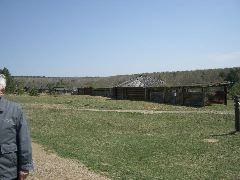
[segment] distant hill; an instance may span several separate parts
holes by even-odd
[[[58,86],[71,88],[86,87],[92,87],[96,88],[107,87],[113,87],[121,83],[137,76],[142,75],[150,76],[163,81],[169,86],[176,85],[187,85],[199,83],[209,83],[220,82],[236,78],[238,82],[240,78],[240,67],[233,67],[235,68],[213,69],[200,70],[186,71],[164,72],[143,73],[141,74],[125,75],[121,75],[105,77],[56,77],[34,76],[14,76],[14,79],[17,83],[19,85],[32,88],[33,87],[37,88],[41,87]]]

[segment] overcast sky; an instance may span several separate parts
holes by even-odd
[[[240,0],[234,0],[0,0],[0,68],[7,67],[13,75],[34,75],[57,76],[107,76],[121,74],[129,74],[151,72],[203,69],[210,68],[240,67]]]

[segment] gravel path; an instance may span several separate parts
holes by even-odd
[[[179,114],[177,113],[184,114],[196,113],[199,114],[228,114],[226,115],[235,114],[231,111],[217,111],[213,110],[209,111],[180,111],[182,110],[174,111],[161,111],[155,110],[157,111],[149,110],[112,110],[96,109],[75,109],[78,110],[83,111],[87,111],[104,112],[114,112],[127,113],[125,112],[133,113],[150,114],[165,114],[163,113],[172,114]]]
[[[176,110],[172,111],[166,110],[133,110],[129,109],[127,110],[119,109],[121,110],[115,109],[114,110],[108,109],[97,109],[83,108],[67,107],[63,105],[53,104],[54,105],[48,104],[36,104],[32,103],[27,104],[26,102],[25,106],[29,106],[33,108],[52,109],[59,109],[68,110],[85,111],[104,112],[111,112],[128,113],[132,113],[151,114],[161,114],[165,113],[170,114],[179,114],[177,113],[184,114],[189,114],[193,113],[200,114],[216,114],[229,115],[233,115],[234,113],[234,111],[230,111],[228,110],[224,111],[212,110]]]
[[[107,178],[102,175],[96,174],[87,169],[85,166],[74,160],[70,159],[65,159],[61,157],[60,157],[54,153],[50,152],[44,150],[43,147],[38,144],[34,143],[32,143],[33,153],[34,167],[36,169],[32,172],[28,178],[28,180],[108,180],[108,178]]]

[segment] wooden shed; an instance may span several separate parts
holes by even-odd
[[[192,106],[203,106],[215,103],[219,103],[227,105],[227,92],[228,86],[231,84],[228,82],[223,82],[219,83],[199,84],[186,85],[180,86],[169,86],[158,88],[151,88],[149,89],[150,93],[150,99],[148,100],[160,103],[171,104],[179,105]]]
[[[79,92],[76,94],[81,95],[92,95],[93,88],[91,87],[84,87],[82,88],[77,88],[77,92]]]
[[[77,88],[77,92],[74,94],[83,95],[99,96],[108,97],[112,97],[112,88],[96,88],[88,87],[84,87],[82,88]]]
[[[152,87],[160,87],[165,85],[165,82],[161,80],[147,76],[142,76],[142,75],[136,78],[132,79],[131,79],[120,84],[115,87],[114,87],[112,92],[113,94],[113,98],[118,99],[141,100],[148,100],[149,98],[150,93],[149,88]]]

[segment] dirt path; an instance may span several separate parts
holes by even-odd
[[[208,111],[179,111],[181,110],[175,111],[161,111],[155,110],[157,111],[149,110],[112,110],[96,109],[78,109],[76,110],[87,111],[104,112],[117,112],[124,113],[128,112],[133,113],[150,114],[165,114],[163,113],[172,114],[179,114],[177,113],[184,114],[196,113],[199,114],[233,114],[233,112],[231,111],[214,111],[216,110]]]
[[[33,153],[33,157],[35,170],[32,172],[28,178],[28,180],[108,180],[108,178],[107,178],[102,175],[96,174],[87,169],[85,166],[74,160],[70,159],[65,159],[60,157],[54,153],[50,153],[50,152],[44,150],[43,147],[38,144],[34,143],[32,143]]]
[[[114,110],[108,109],[97,109],[85,108],[81,108],[67,107],[63,105],[55,104],[52,105],[50,104],[28,104],[26,102],[25,106],[30,106],[34,108],[51,109],[59,109],[68,110],[85,111],[104,112],[113,112],[128,113],[132,113],[151,114],[161,114],[165,113],[170,114],[179,114],[177,113],[186,114],[194,113],[199,114],[212,114],[233,115],[234,113],[234,111],[226,111],[208,110],[176,110],[172,111],[164,110],[163,111],[159,110],[133,110],[129,109],[127,110],[119,109],[121,110],[115,109]]]

